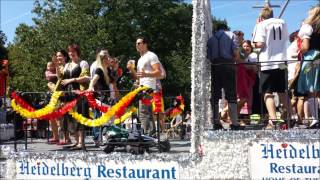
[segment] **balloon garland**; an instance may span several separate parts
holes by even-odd
[[[36,110],[32,107],[19,96],[16,92],[12,92],[11,96],[13,100],[14,98],[16,102],[22,107],[28,110],[29,111],[34,111]]]
[[[122,123],[130,117],[133,115],[131,114],[136,114],[137,112],[137,108],[133,107],[131,107],[131,109],[129,111],[119,118],[115,119],[114,122],[115,125],[118,125]]]
[[[97,103],[95,98],[94,97],[93,92],[86,92],[81,95],[87,96],[86,97],[88,101],[88,103],[91,108],[95,108],[100,110],[100,111],[104,113],[108,111],[109,107],[107,106],[100,105]]]
[[[131,102],[137,94],[141,91],[149,89],[150,88],[146,87],[142,86],[130,92],[120,100],[119,101],[118,103],[113,106],[105,113],[99,118],[95,119],[89,119],[76,112],[72,110],[69,113],[72,117],[80,123],[87,126],[94,127],[100,126],[105,124],[106,123],[115,115],[119,112],[122,112]]]
[[[11,105],[14,111],[18,112],[22,117],[27,118],[39,118],[53,112],[54,111],[57,104],[58,100],[62,93],[61,91],[55,91],[52,95],[52,96],[49,103],[45,107],[38,110],[31,111],[29,110],[33,110],[29,108],[25,108],[17,104],[16,105],[16,99],[14,99],[11,101]],[[31,106],[26,103],[22,103],[25,106]],[[17,102],[20,103],[19,100]]]
[[[124,115],[125,109],[129,106],[131,102],[134,98],[140,91],[147,90],[147,87],[140,87],[130,92],[119,101],[118,103],[111,107],[109,111],[106,106],[100,106],[96,103],[92,93],[81,93],[78,95],[84,96],[88,99],[95,108],[102,109],[107,112],[97,119],[92,120],[84,117],[80,114],[71,109],[76,105],[78,98],[73,100],[69,102],[59,109],[55,111],[59,97],[62,95],[62,91],[55,91],[52,96],[48,105],[41,109],[36,110],[26,102],[15,92],[12,93],[12,99],[11,103],[13,110],[20,114],[22,117],[27,118],[46,119],[51,120],[62,116],[68,112],[72,115],[72,117],[81,123],[85,125],[93,127],[96,126],[100,126],[106,123],[114,116],[118,117],[116,122],[121,123],[131,115],[137,111],[136,108],[133,108],[128,112]]]
[[[45,115],[39,118],[40,119],[46,120],[44,119],[51,120],[56,119],[61,117],[72,109],[76,104],[78,100],[78,99],[79,98],[75,99],[70,102],[69,102],[59,109],[51,113]]]

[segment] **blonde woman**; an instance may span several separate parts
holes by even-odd
[[[110,81],[108,73],[108,68],[110,64],[109,59],[109,54],[107,50],[102,50],[97,54],[96,59],[96,60],[91,66],[91,78],[89,86],[88,91],[95,91],[98,95],[98,99],[102,102],[106,102],[109,92],[109,83]],[[100,138],[100,127],[94,127],[93,130],[93,139],[95,143],[95,147],[100,145],[99,136]],[[101,116],[101,112],[95,108],[94,113],[94,118],[97,118]]]
[[[320,9],[319,5],[310,9],[308,13],[308,17],[304,20],[303,24],[300,29],[298,35],[302,42],[300,51],[303,56],[302,64],[301,69],[298,80],[297,90],[299,93],[308,94],[309,98],[314,97],[319,96],[320,86],[319,82],[320,76],[320,64],[319,66],[320,58]],[[318,115],[317,111],[318,103],[315,98],[315,100],[309,105],[314,106],[310,108],[311,112],[314,111],[314,113],[311,113],[312,119],[310,126],[311,127],[315,126],[318,122]]]
[[[89,86],[88,91],[104,91],[109,89],[109,77],[108,73],[109,59],[109,55],[107,51],[102,50],[97,56],[96,59],[96,68],[92,78],[91,78]]]

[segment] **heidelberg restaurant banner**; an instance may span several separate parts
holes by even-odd
[[[254,142],[249,150],[250,160],[250,171],[251,179],[261,179],[265,180],[274,179],[302,179],[307,180],[316,179],[320,179],[320,145],[319,141],[295,142],[265,142],[261,141],[259,142]]]

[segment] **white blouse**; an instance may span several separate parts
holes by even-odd
[[[308,24],[303,24],[300,29],[298,34],[299,38],[304,39],[310,39],[311,36],[313,32],[313,30],[312,26],[311,26]]]

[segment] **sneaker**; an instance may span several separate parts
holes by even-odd
[[[315,126],[318,122],[318,120],[313,119],[310,125],[310,127],[311,127]]]
[[[320,123],[317,121],[313,121],[307,129],[319,129],[320,127]]]

